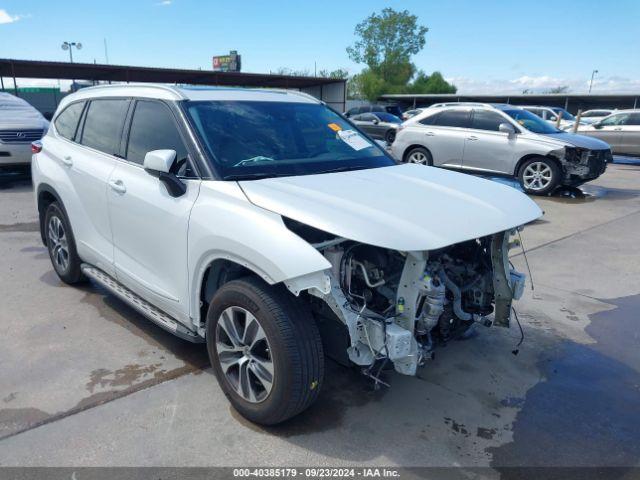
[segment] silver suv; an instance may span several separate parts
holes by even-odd
[[[395,158],[403,162],[418,163],[478,173],[506,175],[516,177],[526,192],[534,194],[548,194],[561,185],[578,186],[601,175],[605,170],[607,161],[611,159],[611,151],[608,144],[599,140],[561,131],[530,112],[512,105],[461,104],[427,109],[420,114],[407,120],[398,131],[391,149]]]

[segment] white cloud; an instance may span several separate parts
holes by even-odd
[[[486,79],[480,80],[467,77],[451,77],[446,79],[458,87],[458,93],[463,94],[521,94],[525,89],[537,94],[555,87],[569,86],[569,93],[584,93],[588,91],[590,78],[569,78],[546,76],[532,76],[524,75],[513,79]],[[618,76],[600,77],[596,76],[593,83],[592,93],[640,93],[640,79],[632,79]]]
[[[2,9],[0,9],[0,24],[7,24],[16,22],[21,19],[27,17],[24,15],[13,15],[9,14],[6,10]]]
[[[167,6],[172,4],[173,2],[173,0],[163,0],[155,4],[157,5],[162,6]]]

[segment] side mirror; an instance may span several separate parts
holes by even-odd
[[[186,186],[171,170],[176,160],[177,155],[176,150],[155,150],[146,153],[143,164],[144,169],[152,175],[157,175],[159,179],[165,186],[169,194],[173,197],[178,197],[186,194]]]
[[[599,122],[595,122],[597,123],[592,124],[595,129],[599,129],[603,128],[603,125]]]
[[[148,171],[155,172],[169,173],[176,159],[177,154],[175,150],[154,150],[146,153],[143,164],[144,169]]]
[[[498,128],[500,132],[507,133],[510,139],[511,138],[516,135],[516,131],[512,124],[507,123],[501,123]]]
[[[378,125],[380,123],[378,119],[376,118],[377,119],[373,119],[372,122],[374,125]]]

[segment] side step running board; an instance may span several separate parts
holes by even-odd
[[[88,264],[82,264],[81,269],[84,274],[101,285],[150,320],[162,328],[179,337],[194,343],[203,343],[204,339],[195,332],[190,330],[182,324],[178,322],[170,316],[149,303],[121,284],[115,279],[101,270]]]

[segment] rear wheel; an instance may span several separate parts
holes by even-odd
[[[390,145],[394,142],[396,135],[396,131],[393,129],[391,129],[387,131],[385,135],[385,140],[388,145]]]
[[[431,154],[426,148],[422,147],[417,147],[412,149],[407,153],[406,158],[406,163],[413,163],[426,165],[433,166],[433,159]]]
[[[557,187],[560,182],[561,176],[561,172],[559,167],[553,160],[543,157],[536,157],[526,161],[520,168],[518,175],[520,183],[525,192],[532,194],[541,195],[547,194],[551,192]]]
[[[316,400],[322,384],[324,369],[324,360],[321,339],[314,320],[301,302],[281,286],[269,286],[260,279],[252,277],[229,282],[220,288],[211,301],[207,317],[207,347],[211,363],[221,388],[236,410],[246,418],[256,423],[270,425],[280,423],[296,415],[308,407]]]
[[[68,284],[74,284],[83,281],[84,277],[81,271],[81,261],[76,251],[75,240],[68,220],[65,213],[57,202],[53,202],[48,207],[45,214],[45,220],[44,224],[46,241],[49,254],[54,269],[62,281]]]

